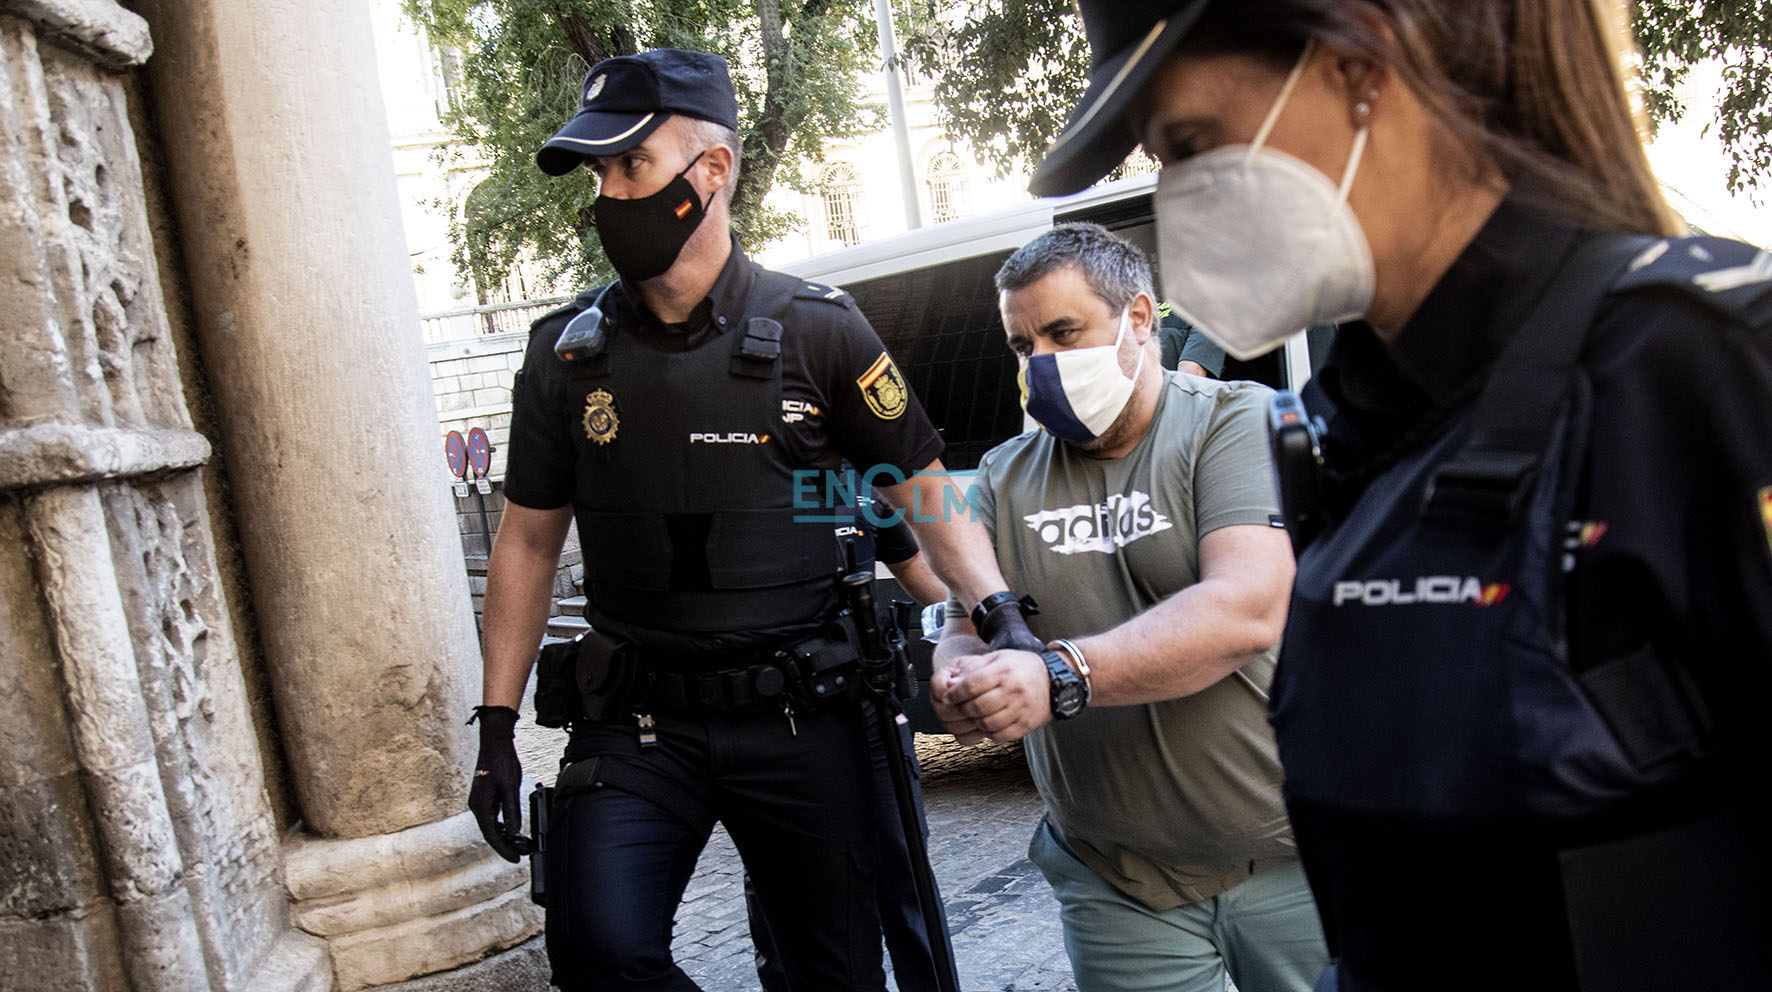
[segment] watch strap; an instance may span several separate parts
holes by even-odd
[[[1081,702],[1075,710],[1063,713],[1058,706],[1059,692],[1066,684],[1082,688],[1082,681],[1077,673],[1061,654],[1049,649],[1041,652],[1040,656],[1048,671],[1052,714],[1055,719],[1067,719],[1079,713],[1088,702],[1087,693],[1083,694]]]

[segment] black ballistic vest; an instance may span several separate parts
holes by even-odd
[[[1286,636],[1270,703],[1289,801],[1336,812],[1345,822],[1469,824],[1494,832],[1555,831],[1631,799],[1671,789],[1701,764],[1707,738],[1703,707],[1649,648],[1578,672],[1570,665],[1564,602],[1566,556],[1582,539],[1572,508],[1588,432],[1588,389],[1576,362],[1612,277],[1653,242],[1621,238],[1592,241],[1569,260],[1498,361],[1481,398],[1452,416],[1437,437],[1377,474],[1346,519],[1332,520],[1300,554]],[[1706,892],[1706,876],[1724,888],[1748,834],[1739,820],[1706,819],[1715,806],[1685,816],[1651,817],[1646,842],[1563,851],[1559,880],[1582,990],[1664,988],[1637,968],[1694,971],[1694,960],[1652,960],[1672,921],[1651,917],[1662,932],[1648,938],[1610,886],[1651,893],[1678,863],[1668,895],[1648,895],[1671,916],[1679,900],[1696,898],[1705,916],[1679,922],[1705,929],[1713,912],[1729,922],[1765,915]],[[1331,939],[1363,946],[1370,974],[1385,974],[1384,925],[1400,908],[1376,903],[1372,879],[1402,870],[1382,851],[1312,850],[1307,818],[1300,816],[1298,835]],[[1619,284],[1653,285],[1652,273],[1627,275]],[[1415,883],[1424,893],[1442,880],[1428,870]],[[1740,953],[1746,945],[1718,938],[1719,954]],[[1456,970],[1458,950],[1449,948],[1445,968]],[[1366,988],[1344,974],[1342,989]]]
[[[602,351],[573,365],[566,403],[578,446],[575,510],[585,566],[587,596],[597,612],[642,626],[690,632],[715,632],[772,627],[819,619],[831,609],[834,577],[843,563],[827,508],[794,506],[795,470],[818,469],[818,479],[839,462],[834,452],[817,452],[812,465],[782,437],[782,318],[802,283],[790,277],[759,270],[741,324],[686,352],[662,352],[648,347],[606,318]]]

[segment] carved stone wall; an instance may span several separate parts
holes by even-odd
[[[165,990],[330,987],[325,946],[292,929],[281,881],[281,850],[268,803],[234,632],[220,589],[201,472],[211,447],[191,426],[159,284],[121,70],[150,53],[145,22],[110,2],[7,0],[0,13],[0,363],[0,988]]]
[[[436,423],[399,223],[366,11],[357,0],[261,5],[228,0],[135,0],[136,14],[112,0],[0,0],[0,989],[166,992],[349,992],[472,965],[474,988],[506,988],[498,974],[534,985],[534,945],[503,969],[493,957],[539,932],[523,869],[496,859],[463,809],[473,738],[463,721],[474,698],[476,646],[457,530],[437,469]],[[195,402],[233,469],[221,484],[208,438],[192,426]],[[148,186],[140,148],[164,153]]]

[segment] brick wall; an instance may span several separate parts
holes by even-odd
[[[522,363],[528,333],[522,332],[443,342],[428,346],[432,384],[440,423],[437,465],[446,483],[449,479],[441,439],[452,429],[465,435],[476,426],[486,431],[493,448],[489,479],[503,480],[506,444],[509,436],[512,379]]]
[[[470,483],[467,495],[453,497],[476,620],[481,616],[486,581],[487,533],[496,536],[505,504],[502,488],[511,414],[511,388],[514,372],[521,367],[527,332],[444,342],[428,346],[431,374],[439,421],[439,438],[437,446],[438,485],[450,486],[457,481],[447,470],[443,439],[451,429],[465,435],[476,426],[487,432],[492,449],[490,469],[491,492],[481,496]],[[569,531],[556,577],[550,616],[561,614],[556,601],[579,594],[574,584],[582,578],[583,568],[575,527]]]

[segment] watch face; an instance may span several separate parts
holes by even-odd
[[[1080,684],[1068,684],[1057,689],[1054,701],[1054,709],[1055,715],[1061,718],[1073,716],[1083,708],[1083,690]]]

